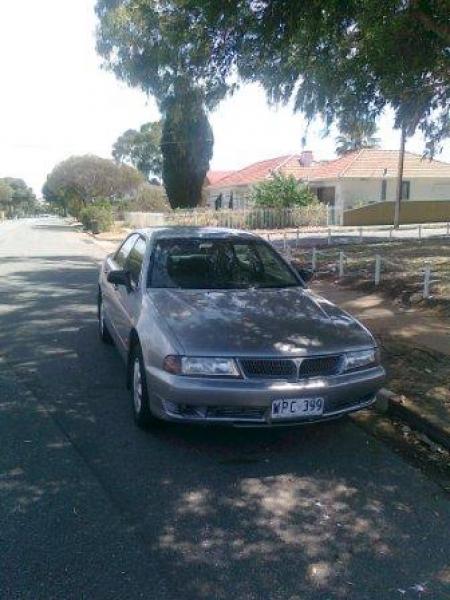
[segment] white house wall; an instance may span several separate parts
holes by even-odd
[[[342,179],[340,183],[342,200],[342,205],[345,210],[356,207],[364,203],[377,202],[381,201],[381,180],[373,179]],[[387,185],[387,200],[394,199],[395,195],[394,187],[390,180]],[[392,191],[392,198],[390,197]]]
[[[382,178],[378,179],[344,179],[341,180],[341,192],[345,210],[363,204],[381,201]],[[403,179],[410,182],[410,200],[450,200],[450,179],[440,178],[429,178],[413,179],[406,177]],[[396,196],[397,180],[394,178],[387,179],[386,200],[390,201],[394,201]]]
[[[450,178],[446,179],[442,178],[433,178],[427,179],[423,178],[421,179],[411,180],[411,199],[422,200],[450,200]]]
[[[334,220],[335,224],[339,224],[342,222],[343,208],[343,197],[342,190],[341,181],[337,179],[331,179],[326,181],[312,181],[308,184],[310,188],[313,192],[319,188],[330,188],[330,187],[335,189],[335,201],[334,205],[335,211]]]
[[[248,204],[247,200],[251,190],[250,186],[233,186],[231,187],[214,187],[216,188],[209,187],[208,192],[207,203],[210,208],[215,208],[215,200],[221,193],[223,198],[222,203],[222,208],[228,208],[231,194],[233,194],[233,205],[235,209],[245,208]]]

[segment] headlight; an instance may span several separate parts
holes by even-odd
[[[222,358],[167,356],[164,361],[164,370],[173,374],[192,376],[217,377],[240,377],[240,373],[234,359]]]
[[[380,361],[378,349],[374,348],[375,349],[345,353],[344,358],[343,371],[345,372],[364,368],[378,365]]]

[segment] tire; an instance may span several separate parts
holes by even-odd
[[[131,350],[130,359],[130,391],[134,420],[136,425],[142,429],[146,429],[158,423],[158,419],[152,415],[149,404],[148,392],[142,351],[139,343],[136,343]]]
[[[104,320],[104,313],[102,297],[99,291],[98,302],[98,330],[100,339],[104,344],[111,345],[113,344],[113,339]]]

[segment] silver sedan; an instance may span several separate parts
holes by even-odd
[[[98,298],[99,333],[105,343],[115,343],[127,366],[127,382],[130,389],[134,416],[137,425],[145,427],[161,420],[195,423],[228,424],[239,426],[269,426],[306,423],[331,419],[369,406],[384,381],[385,374],[374,339],[367,329],[350,315],[308,289],[307,282],[312,273],[289,264],[272,246],[253,234],[234,230],[203,228],[163,228],[139,230],[129,235],[116,252],[106,258],[100,270]]]

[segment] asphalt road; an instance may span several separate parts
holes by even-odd
[[[140,432],[133,426],[128,395],[124,385],[124,368],[114,348],[104,348],[97,339],[95,306],[97,265],[104,251],[87,236],[74,231],[61,220],[51,219],[0,225],[0,597],[6,599],[155,599],[324,600],[339,599],[372,600],[421,598],[443,600],[450,598],[450,502],[443,492],[422,474],[348,420],[307,428],[270,431],[199,429],[170,426],[153,433]]]

